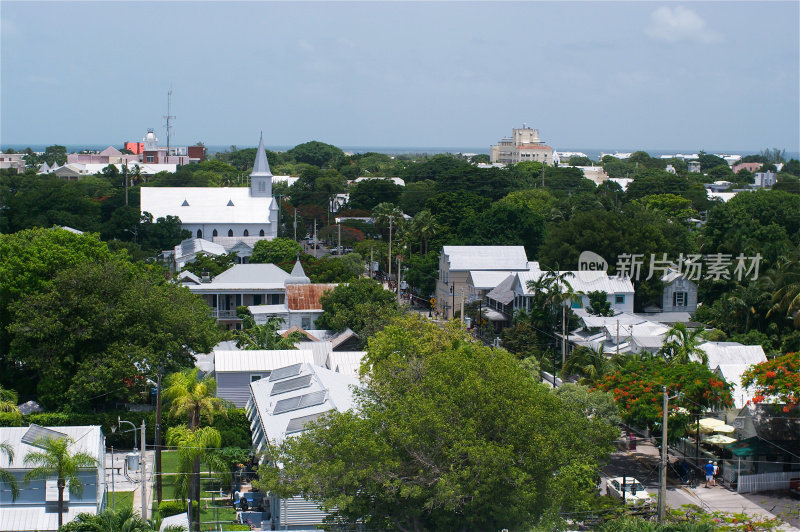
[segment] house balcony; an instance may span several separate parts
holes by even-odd
[[[236,310],[232,310],[212,309],[212,316],[217,319],[232,320],[242,320],[237,314]]]

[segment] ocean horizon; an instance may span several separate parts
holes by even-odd
[[[337,146],[347,153],[365,153],[372,152],[390,155],[420,155],[425,154],[432,155],[445,153],[460,154],[489,154],[489,147],[471,147],[403,146]],[[583,152],[592,160],[599,160],[601,154],[628,153],[639,151],[644,151],[655,158],[663,155],[686,154],[698,153],[700,149],[627,148],[554,148],[559,152]],[[54,144],[28,144],[11,143],[0,145],[0,151],[11,149],[19,152],[29,148],[37,152],[43,152],[47,147]],[[110,146],[121,148],[112,144],[64,144],[68,153],[78,152],[84,150],[100,151]],[[719,150],[705,149],[707,153],[734,155],[749,155],[761,153],[765,148],[746,150]],[[209,155],[230,150],[233,145],[206,145],[207,151]],[[281,152],[286,151],[295,146],[265,146],[268,150]],[[800,158],[800,152],[791,152],[786,150],[786,158]],[[254,148],[257,146],[235,145],[239,149]]]

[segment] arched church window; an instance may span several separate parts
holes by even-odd
[[[232,229],[229,229],[228,234],[229,238],[230,237],[234,236]]]
[[[248,235],[249,237],[249,232],[246,228],[243,232],[243,236],[247,237]]]
[[[214,228],[212,236],[215,237],[219,236],[218,235],[218,231],[215,229]]]
[[[198,229],[197,232],[197,237],[198,239],[202,238],[202,230]]]
[[[263,229],[261,229],[259,235],[259,236],[263,236],[261,237],[265,236],[265,233]]]

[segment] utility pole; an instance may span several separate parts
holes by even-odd
[[[455,296],[454,283],[455,282],[451,283],[451,289],[452,299],[451,314],[450,319],[454,318],[455,308]]]
[[[145,521],[147,518],[147,508],[146,469],[146,440],[145,436],[146,432],[145,421],[146,420],[142,419],[141,432],[141,439],[142,443],[141,454],[141,484],[142,488],[141,503],[141,516]]]
[[[663,386],[663,405],[662,428],[662,444],[661,453],[660,476],[659,492],[658,499],[658,524],[662,523],[665,515],[666,476],[667,472],[667,446],[668,424],[668,398],[666,386]]]
[[[616,322],[616,355],[619,355],[619,319],[617,319]]]
[[[341,237],[341,222],[337,223],[338,229],[338,246],[337,253],[340,258],[342,254]]]
[[[111,454],[112,462],[111,466],[112,486],[112,509],[115,513],[115,478],[114,449],[111,445]]]
[[[374,261],[373,253],[374,249],[372,246],[370,249],[370,253],[369,274],[371,280],[374,276],[374,271],[373,267]]]
[[[314,232],[312,244],[314,252],[313,251],[314,257],[317,257],[318,242],[317,237],[317,221],[315,217],[314,222]]]
[[[389,229],[389,242],[388,265],[388,271],[389,281],[391,281],[392,259],[392,254],[391,250],[392,244],[392,231],[393,215],[390,215],[389,220],[390,224]]]
[[[566,301],[565,299],[562,303],[562,372],[565,364],[566,354]]]
[[[297,210],[295,207],[294,212],[294,240],[297,241]]]
[[[401,278],[401,266],[400,268],[401,258],[399,254],[397,257],[397,292],[398,304],[402,303],[401,302],[401,292],[400,288]]]
[[[156,495],[159,505],[162,500],[162,482],[161,443],[161,414],[162,404],[161,387],[163,368],[160,367],[157,378],[157,396],[156,415],[155,438],[155,463],[154,472],[156,476]]]
[[[460,310],[461,318],[461,323],[463,324],[465,320],[464,309],[464,295],[462,291],[461,296]]]
[[[124,182],[125,190],[125,205],[128,206],[128,178],[127,171],[128,173],[127,161],[126,163],[122,165],[123,169]]]

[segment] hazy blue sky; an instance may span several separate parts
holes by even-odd
[[[758,150],[772,146],[798,152],[800,17],[798,2],[473,2],[469,3],[231,2],[1,2],[0,143],[120,144],[125,140],[139,140],[150,126],[164,143],[167,90],[173,86],[174,145],[194,143],[254,145],[262,128],[267,146],[293,145],[315,139],[343,146],[487,147],[525,122],[556,148]]]

